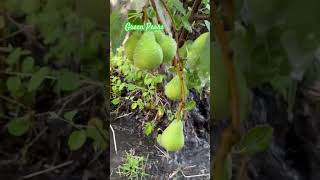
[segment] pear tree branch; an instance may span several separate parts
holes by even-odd
[[[185,106],[186,98],[186,92],[184,88],[184,84],[183,69],[184,66],[179,54],[179,48],[183,45],[185,40],[188,33],[188,31],[187,30],[183,28],[180,34],[178,36],[176,28],[174,24],[174,20],[173,17],[166,4],[163,0],[160,0],[162,3],[170,18],[172,23],[173,23],[172,30],[173,28],[173,34],[177,44],[177,50],[176,55],[173,60],[173,64],[175,68],[177,75],[179,76],[181,93],[181,100],[179,104],[178,109],[176,116],[180,119],[183,110]],[[201,0],[195,0],[192,7],[191,13],[188,20],[191,24],[196,18],[194,18],[194,17],[198,11],[199,7],[201,3]],[[150,0],[154,10],[156,11],[158,21],[162,22],[160,17],[159,19],[159,14],[156,7],[155,2],[154,0]]]
[[[218,15],[217,8],[215,2],[213,2],[212,13],[211,15],[212,19],[213,27],[220,49],[222,53],[222,58],[227,74],[228,80],[228,84],[230,89],[231,105],[232,119],[231,123],[222,133],[219,144],[214,161],[213,172],[213,179],[222,179],[224,175],[223,173],[224,171],[226,159],[231,152],[232,148],[235,143],[239,141],[240,137],[241,127],[240,115],[239,96],[237,89],[237,84],[236,80],[235,67],[233,63],[233,53],[231,48],[229,44],[228,34],[225,30],[225,26],[222,21]],[[227,5],[232,6],[232,0],[228,0],[229,4]]]

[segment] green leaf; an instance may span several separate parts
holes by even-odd
[[[126,34],[125,28],[125,17],[123,17],[120,11],[120,9],[117,9],[113,10],[110,16],[110,36],[112,52],[116,53],[116,49],[120,46]]]
[[[186,14],[186,10],[184,9],[183,4],[180,0],[172,0],[173,6],[181,13],[183,14],[181,15],[185,15]]]
[[[73,131],[71,135],[69,137],[68,141],[68,145],[70,149],[70,150],[74,151],[79,149],[83,146],[86,141],[87,137],[86,131],[84,130],[76,130],[78,131]]]
[[[135,25],[140,24],[142,24],[142,15],[141,11],[133,10],[128,10],[128,22],[130,22],[130,23]]]
[[[183,26],[187,31],[191,33],[192,32],[192,28],[187,18],[182,18],[182,22]]]
[[[24,73],[29,73],[33,71],[34,65],[34,59],[32,57],[29,57],[25,58],[21,66],[23,74]]]
[[[130,83],[131,84],[127,84],[127,89],[130,91],[134,90],[136,87],[135,85]]]
[[[100,131],[99,136],[97,136],[93,143],[94,148],[97,149],[105,150],[107,149],[107,145],[106,138],[108,134],[107,130],[104,129]]]
[[[138,104],[136,103],[132,103],[131,105],[131,109],[136,109]]]
[[[101,120],[97,118],[93,118],[89,120],[87,127],[87,133],[88,137],[95,139],[98,135],[99,136],[98,132],[99,130],[103,130],[103,124]]]
[[[157,113],[158,117],[160,117],[161,118],[164,114],[164,110],[163,106],[159,106],[161,107],[158,107],[158,112]]]
[[[153,121],[149,122],[147,122],[144,127],[144,134],[148,136],[151,134],[154,129],[155,125],[155,122]]]
[[[12,76],[8,78],[7,81],[7,87],[10,92],[13,93],[17,92],[21,87],[21,81],[19,77],[16,76]]]
[[[64,118],[70,121],[72,121],[74,117],[78,112],[78,111],[76,108],[75,110],[69,111],[65,113],[64,114]]]
[[[38,88],[41,84],[45,78],[47,74],[49,74],[50,69],[47,67],[43,67],[34,74],[33,75],[30,81],[29,82],[28,87],[28,91],[30,92],[35,90],[38,89]]]
[[[272,140],[273,128],[268,125],[261,125],[259,126],[258,126],[249,130],[242,138],[238,146],[239,151],[240,153],[250,155],[263,151],[268,147]]]
[[[79,88],[80,84],[80,79],[79,75],[70,71],[66,70],[62,70],[61,73],[58,78],[58,86],[61,90],[66,91],[71,91],[76,89]]]
[[[119,104],[120,102],[120,98],[116,98],[112,100],[112,104],[115,105]]]
[[[29,117],[25,116],[25,117],[18,118],[10,120],[8,124],[8,132],[12,135],[17,136],[21,136],[26,133],[29,129],[31,124]]]
[[[103,127],[103,122],[98,118],[93,118],[88,122],[87,129],[87,133],[88,137],[92,138],[94,140],[93,145],[95,148],[96,150],[97,148],[100,149],[105,150],[107,147],[107,143],[106,141],[108,133]]]
[[[8,59],[6,59],[9,65],[15,65],[19,60],[22,55],[24,55],[28,54],[29,51],[23,50],[21,48],[17,48],[13,50],[7,58]]]
[[[193,101],[189,101],[186,105],[186,107],[185,107],[187,111],[189,111],[196,107],[196,102],[192,100]]]

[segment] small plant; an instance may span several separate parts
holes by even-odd
[[[126,177],[131,180],[132,179],[139,179],[145,178],[148,174],[145,173],[145,164],[147,160],[142,156],[136,156],[134,150],[130,150],[130,152],[125,152],[126,157],[125,158],[125,163],[119,166],[118,169],[118,174],[122,177]]]

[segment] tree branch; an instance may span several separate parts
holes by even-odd
[[[198,14],[193,16],[193,21],[200,20],[210,20],[210,16],[206,15],[200,15]]]
[[[201,0],[195,0],[192,7],[191,13],[188,20],[190,24],[191,22],[192,24],[193,18],[193,17],[198,11],[199,7],[201,3]],[[183,45],[188,33],[188,31],[187,30],[183,28],[179,37],[177,45],[179,49],[182,45]]]
[[[224,130],[221,137],[216,155],[214,162],[213,173],[213,179],[222,179],[223,174],[224,170],[224,164],[228,155],[231,151],[234,144],[239,141],[240,137],[241,126],[240,115],[239,98],[235,71],[235,67],[233,63],[233,53],[231,48],[229,45],[229,40],[224,28],[223,22],[221,20],[218,16],[217,8],[215,3],[213,1],[213,8],[212,6],[213,13],[211,14],[213,26],[214,31],[222,53],[222,59],[227,72],[229,88],[230,88],[231,106],[232,117],[232,121],[229,127]]]

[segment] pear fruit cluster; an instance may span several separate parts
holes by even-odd
[[[165,94],[170,100],[177,101],[181,99],[181,89],[180,80],[178,75],[176,75],[165,87]],[[184,80],[184,86],[185,96],[187,97],[189,93],[186,84]]]
[[[176,54],[177,49],[177,45],[173,38],[164,34],[162,31],[147,31],[143,33],[136,31],[130,36],[124,45],[126,55],[129,60],[132,61],[135,66],[141,69],[148,70],[156,68],[160,66],[164,62],[170,62]]]
[[[174,57],[176,53],[177,49],[177,45],[174,39],[169,36],[167,36],[161,31],[156,31],[155,34],[156,39],[160,46],[161,46],[163,53],[163,59],[165,63],[170,62]]]
[[[158,135],[158,143],[164,148],[168,151],[179,151],[184,145],[184,139],[183,124],[182,120],[174,119],[170,124],[163,132],[161,135]]]

